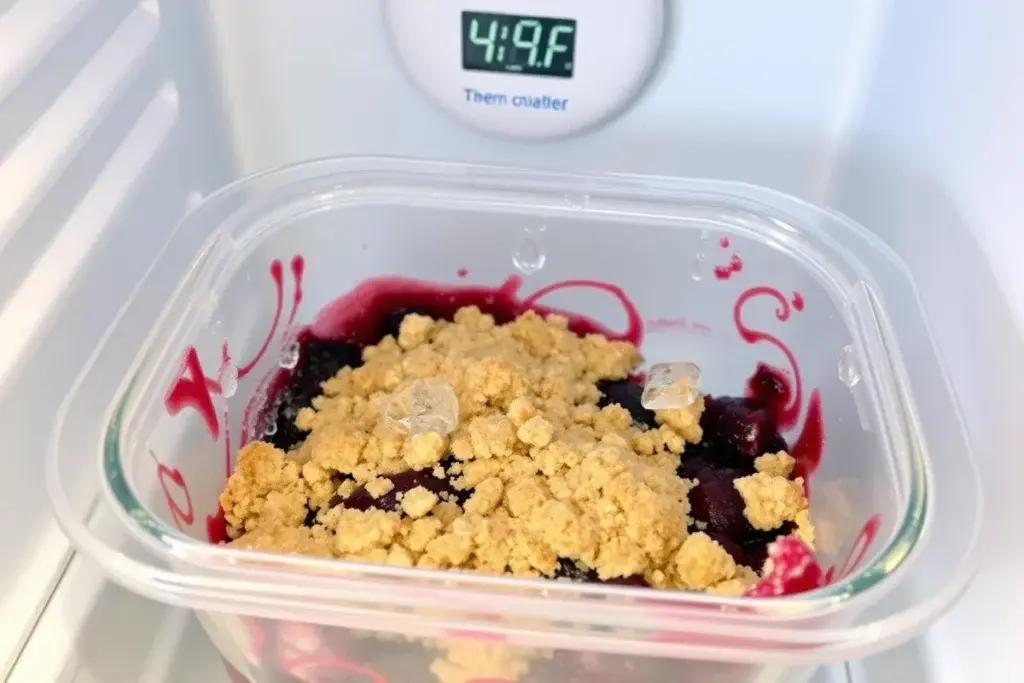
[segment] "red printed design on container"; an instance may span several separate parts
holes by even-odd
[[[782,431],[793,429],[799,420],[803,399],[803,383],[799,366],[795,355],[781,339],[767,332],[751,328],[744,321],[743,310],[758,299],[769,299],[775,302],[775,317],[781,323],[788,322],[794,309],[798,311],[803,309],[791,306],[790,301],[777,289],[766,286],[756,286],[746,290],[738,297],[733,310],[734,323],[740,337],[748,344],[766,343],[778,349],[786,359],[789,369],[771,373],[779,384],[773,388],[774,397],[766,397],[778,427]],[[806,478],[816,470],[820,462],[824,441],[820,392],[816,389],[810,392],[803,429],[791,447],[790,453],[796,460],[795,475]],[[763,388],[752,384],[748,386],[748,395],[758,395]],[[762,363],[758,369],[771,367]],[[755,379],[764,375],[755,372]]]
[[[194,523],[194,509],[190,492],[181,472],[176,468],[169,467],[161,462],[152,450],[148,450],[149,454],[156,465],[158,482],[173,520],[179,530]]]
[[[165,408],[171,416],[176,415],[188,408],[200,414],[213,440],[219,441],[223,433],[225,477],[230,476],[232,461],[230,416],[226,406],[220,415],[215,408],[214,397],[223,395],[220,381],[207,376],[197,350],[193,345],[186,349],[178,374],[165,395]],[[179,527],[194,525],[194,520],[189,489],[180,472],[159,464],[157,457],[153,455],[158,464],[158,475],[169,510]],[[277,335],[283,313],[284,299],[283,265],[279,259],[274,259],[269,266],[275,295],[275,310],[269,330],[254,357],[238,366],[237,377],[240,381],[250,374],[264,357]],[[291,308],[285,326],[291,327],[303,298],[302,281],[304,273],[304,258],[296,254],[291,260],[290,269],[294,283]],[[227,540],[226,527],[223,512],[217,504],[214,514],[206,516],[207,537],[210,542],[217,543]],[[219,368],[221,372],[232,362],[228,341],[223,341]],[[168,490],[168,481],[188,500],[188,511],[183,510]]]

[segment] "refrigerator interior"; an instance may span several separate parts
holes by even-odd
[[[71,549],[47,511],[42,462],[53,416],[76,375],[177,221],[204,194],[242,174],[304,159],[334,155],[379,154],[571,170],[727,178],[766,185],[848,213],[888,241],[914,273],[964,412],[987,489],[986,557],[979,577],[956,608],[926,635],[890,653],[822,671],[819,682],[1013,680],[1009,643],[1020,640],[1024,539],[1013,525],[1011,486],[1024,475],[1024,464],[1003,445],[1015,443],[1015,418],[1024,408],[1024,340],[1021,323],[1024,279],[1014,260],[1024,247],[1024,235],[1015,224],[1024,202],[1013,186],[1024,170],[1024,46],[1016,38],[1024,6],[999,0],[908,2],[882,0],[752,3],[741,0],[668,0],[667,42],[651,80],[629,108],[601,128],[563,140],[527,143],[504,140],[474,131],[441,111],[407,81],[385,38],[380,3],[259,0],[0,0],[0,397],[7,470],[0,491],[9,512],[0,519],[0,614],[0,676],[19,683],[226,680],[212,646],[190,615],[142,599],[108,583]],[[171,254],[185,267],[190,254]],[[993,627],[983,637],[977,623]]]

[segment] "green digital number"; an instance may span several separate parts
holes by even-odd
[[[568,47],[560,42],[561,35],[570,35],[574,33],[574,26],[561,25],[553,28],[550,33],[543,62],[544,68],[550,68],[552,64],[554,56],[557,54],[568,52]]]
[[[538,63],[542,33],[542,28],[540,22],[530,19],[523,19],[516,23],[513,35],[513,44],[517,49],[524,50],[529,50],[529,55],[527,61],[528,67],[535,67]],[[525,39],[523,35],[526,29],[530,29],[532,34],[529,40]]]
[[[481,36],[479,21],[474,18],[471,22],[470,26],[469,37],[470,42],[477,46],[486,48],[485,55],[485,62],[489,64],[493,62],[496,46],[496,42],[498,30],[498,22],[495,20],[491,20],[487,36]]]

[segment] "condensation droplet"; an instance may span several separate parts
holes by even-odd
[[[237,392],[238,384],[238,368],[228,361],[220,370],[218,379],[221,391],[221,395],[225,398],[231,398]]]
[[[691,273],[691,278],[695,281],[700,281],[705,277],[707,268],[707,257],[703,252],[699,252],[694,256]]]
[[[526,275],[531,275],[541,270],[546,262],[546,252],[540,235],[547,229],[544,225],[539,228],[526,228],[522,242],[512,258],[513,264],[519,271]]]
[[[458,400],[451,384],[443,379],[432,378],[413,381],[407,386],[394,392],[382,406],[381,415],[382,422],[399,432],[414,434],[426,432],[436,432],[442,435],[450,434],[458,426],[459,410]]]
[[[278,429],[276,422],[271,422],[266,425],[264,431],[264,435],[269,437],[273,436],[277,433]]]
[[[298,342],[292,342],[283,349],[282,354],[278,362],[279,366],[284,369],[294,369],[298,364],[300,356],[300,347]]]
[[[581,194],[577,195],[571,194],[567,194],[565,197],[566,204],[573,210],[583,210],[589,205],[591,198],[589,194]]]
[[[851,344],[843,347],[840,353],[838,363],[838,377],[842,383],[851,388],[857,385],[861,378],[857,366],[854,347]]]
[[[689,362],[665,363],[656,364],[649,369],[641,398],[641,405],[649,410],[675,409],[689,407],[699,398],[699,387],[701,374],[700,369],[696,364]]]
[[[188,193],[185,198],[186,208],[187,210],[191,210],[200,205],[204,198],[201,192],[194,190]]]

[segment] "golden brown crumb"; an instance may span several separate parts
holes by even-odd
[[[474,680],[500,680],[515,681],[528,672],[531,650],[521,649],[498,643],[489,643],[467,640],[446,639],[439,644],[445,655],[433,663],[430,668],[440,683],[467,683]]]
[[[554,434],[554,428],[552,424],[542,417],[538,416],[534,416],[521,425],[517,431],[517,436],[520,441],[530,446],[543,447],[550,443]]]
[[[394,483],[389,479],[380,477],[376,477],[366,483],[365,487],[368,493],[375,499],[383,496],[390,492],[394,487]]]
[[[752,475],[734,480],[734,485],[744,500],[745,505],[744,514],[755,529],[766,530],[776,529],[786,522],[795,520],[797,513],[807,507],[807,501],[804,492],[803,480],[799,478],[792,481],[780,476],[759,472]]]
[[[750,568],[745,566],[739,565],[733,578],[722,581],[708,588],[709,593],[731,597],[740,597],[752,586],[760,579],[759,575]]]
[[[404,460],[413,470],[420,470],[435,466],[445,455],[447,444],[445,438],[435,432],[426,432],[413,435],[408,441],[404,453]]]
[[[715,541],[703,532],[697,532],[689,535],[678,551],[674,559],[674,571],[683,587],[693,590],[704,590],[731,579],[736,575],[737,567],[732,557]]]
[[[490,478],[477,485],[472,496],[465,502],[464,509],[467,514],[485,515],[491,513],[501,502],[504,487],[500,479],[496,478]]]
[[[779,451],[778,453],[761,455],[754,460],[755,469],[759,472],[776,476],[787,478],[792,474],[795,464],[795,459],[785,451]]]
[[[233,547],[268,552],[294,553],[329,558],[333,556],[332,547],[334,538],[321,527],[308,528],[296,526],[270,525],[268,524],[244,535],[229,544]]]
[[[408,350],[412,349],[426,341],[436,326],[434,320],[429,317],[417,314],[408,314],[403,320],[400,326],[398,339],[398,343],[403,349]]]
[[[238,529],[251,531],[262,525],[277,525],[289,527],[302,526],[306,515],[305,506],[308,496],[308,484],[301,477],[298,465],[286,459],[282,451],[264,442],[253,442],[240,449],[236,467],[219,499],[228,524]]]
[[[416,487],[406,493],[402,499],[401,504],[402,510],[408,515],[413,518],[420,518],[429,513],[438,502],[438,498],[437,494],[422,487]]]
[[[796,513],[794,520],[797,526],[794,534],[809,547],[815,547],[816,535],[814,525],[810,522],[809,510],[805,508]]]

